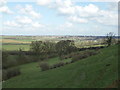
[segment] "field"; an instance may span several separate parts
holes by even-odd
[[[15,50],[19,50],[19,48],[22,48],[22,50],[27,51],[28,51],[30,47],[28,46],[30,45],[2,45],[2,47],[3,49],[12,51]]]
[[[31,63],[18,66],[21,68],[21,75],[15,77],[8,80],[3,83],[3,88],[98,88],[117,87],[114,85],[112,85],[114,81],[118,79],[118,54],[117,49],[118,51],[118,46],[116,45],[112,46],[107,48],[101,49],[99,54],[94,56],[89,57],[85,59],[80,60],[74,63],[66,65],[62,67],[42,72],[37,66],[38,63]],[[52,58],[54,59],[50,59],[47,61],[51,64],[55,63],[60,60],[57,58]],[[109,64],[109,66],[106,65]],[[68,61],[70,60],[65,60]],[[65,61],[64,59],[63,61]]]
[[[30,49],[30,45],[31,41],[37,41],[35,40],[39,41],[37,40],[41,41],[45,41],[54,42],[54,43],[58,42],[62,40],[73,40],[75,41],[75,45],[79,48],[87,47],[91,47],[102,46],[101,44],[103,41],[103,37],[94,37],[90,36],[92,37],[88,36],[87,37],[81,36],[2,36],[1,40],[0,38],[0,43],[2,43],[2,49],[5,50],[11,50],[9,51],[15,50],[19,50],[19,48],[21,48],[25,51],[28,51]]]

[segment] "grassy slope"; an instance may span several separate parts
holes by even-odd
[[[63,88],[67,87],[74,88],[80,87],[81,88],[88,88],[97,87],[101,88],[109,86],[115,79],[116,81],[118,77],[117,74],[118,74],[117,69],[117,61],[118,59],[117,46],[113,46],[108,48],[102,49],[99,55],[93,56],[90,57],[79,61],[56,69],[54,69],[47,71],[42,72],[37,68],[35,63],[27,64],[21,67],[22,71],[22,73],[21,75],[8,80],[4,84],[3,82],[3,87],[8,88],[8,87],[17,88],[25,88],[23,87],[30,88],[51,88]],[[106,66],[106,64],[111,64],[110,66]]]

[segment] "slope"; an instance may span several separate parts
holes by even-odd
[[[94,56],[92,56],[82,60],[80,60],[74,63],[66,65],[62,67],[46,71],[42,72],[38,69],[40,68],[34,68],[36,67],[35,63],[31,63],[28,67],[26,63],[26,67],[21,67],[22,73],[21,75],[10,79],[4,82],[3,85],[4,88],[103,88],[107,87],[113,83],[114,81],[118,79],[118,45],[115,45],[107,48],[101,49],[99,54]],[[28,69],[27,71],[24,69]],[[32,68],[30,69],[27,68]]]

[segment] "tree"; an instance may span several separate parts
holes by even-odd
[[[113,39],[114,35],[115,37],[114,33],[110,32],[111,33],[108,33],[105,39],[105,41],[107,44],[107,46],[111,46]]]
[[[72,40],[61,40],[63,41],[59,41],[56,45],[56,48],[57,52],[60,57],[63,55],[65,55],[75,51],[76,49],[75,44],[74,46],[74,41]]]
[[[44,42],[44,46],[45,50],[44,48],[45,52],[49,53],[54,52],[55,52],[55,43],[50,42],[46,41],[48,42]]]
[[[30,50],[37,54],[37,55],[41,53],[43,53],[54,52],[55,50],[55,44],[50,42],[46,42],[38,41],[32,41],[32,43],[30,45]]]
[[[44,45],[42,41],[32,41],[30,45],[30,50],[32,51],[37,55],[38,55],[42,52],[44,51]]]

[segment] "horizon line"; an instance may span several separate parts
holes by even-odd
[[[107,35],[1,35],[0,36],[96,36],[101,37],[102,36],[102,37]],[[115,36],[117,35],[114,36],[116,37],[120,37],[120,35]]]

